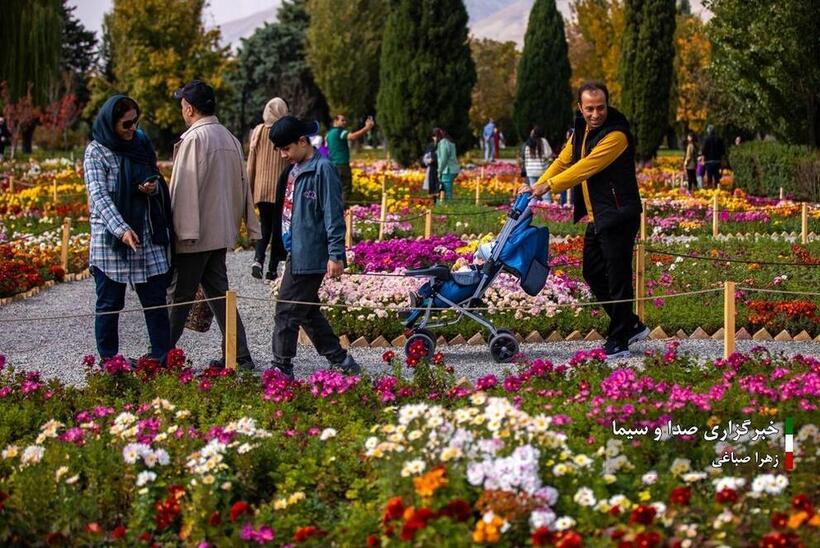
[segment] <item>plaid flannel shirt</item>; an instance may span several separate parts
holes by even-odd
[[[84,160],[84,177],[90,201],[90,219],[91,233],[89,265],[97,268],[115,282],[135,284],[145,283],[149,277],[166,273],[169,269],[168,249],[152,243],[147,212],[142,232],[139,236],[140,244],[136,251],[129,248],[125,258],[105,242],[105,233],[109,232],[119,239],[130,229],[111,199],[119,178],[119,157],[109,149],[93,140],[86,148]]]

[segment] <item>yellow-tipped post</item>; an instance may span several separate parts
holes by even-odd
[[[713,237],[717,237],[719,233],[719,209],[718,194],[716,193],[713,198],[713,210],[712,229]]]
[[[425,216],[425,222],[424,235],[425,239],[431,238],[432,234],[432,209],[427,209]]]
[[[645,268],[645,244],[641,242],[637,244],[636,257],[636,283],[635,294],[636,298],[635,305],[635,313],[643,323],[645,317],[645,301],[646,291]]]
[[[801,241],[804,246],[808,243],[808,204],[803,202],[801,213]]]
[[[63,272],[67,272],[68,268],[68,252],[70,235],[71,225],[71,218],[65,217],[63,223],[62,237],[61,244],[61,265]]]
[[[237,315],[236,292],[229,289],[226,293],[225,311],[226,309],[225,328],[225,366],[229,369],[236,370],[237,360],[236,352],[237,342]]]
[[[724,284],[724,358],[728,358],[734,351],[735,347],[735,319],[736,315],[735,300],[736,289],[735,282],[727,281]]]
[[[345,214],[346,220],[345,245],[348,249],[352,247],[353,241],[353,214],[352,209],[348,209]]]
[[[379,233],[378,240],[381,241],[384,239],[384,231],[386,222],[387,214],[387,196],[386,192],[383,192],[382,195],[381,207],[379,227]]]

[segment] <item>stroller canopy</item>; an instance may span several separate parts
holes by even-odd
[[[532,216],[531,212],[527,212],[521,219],[510,234],[499,255],[499,259],[504,267],[518,277],[520,281],[520,286],[528,295],[535,296],[544,288],[549,270],[549,230],[545,227],[537,227],[531,226]]]

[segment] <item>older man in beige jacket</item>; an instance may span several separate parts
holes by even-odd
[[[243,218],[251,240],[257,240],[261,237],[258,220],[254,211],[252,197],[246,177],[240,142],[215,117],[216,102],[213,89],[202,81],[192,81],[176,92],[175,97],[181,101],[182,116],[188,128],[175,147],[173,169],[170,188],[176,238],[175,283],[173,298],[175,303],[192,301],[200,283],[207,298],[224,297],[229,285],[225,261],[226,250],[235,246]],[[237,313],[237,362],[240,367],[251,370],[254,366],[247,344],[243,323]],[[171,308],[171,341],[176,345],[183,332],[190,305]],[[224,366],[225,300],[209,301],[223,335],[223,359],[211,361],[211,366]]]

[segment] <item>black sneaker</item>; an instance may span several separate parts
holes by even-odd
[[[295,380],[295,377],[292,364],[286,364],[271,362],[271,369],[276,371],[290,381]]]
[[[270,270],[266,272],[265,276],[265,280],[269,281],[273,281],[278,277],[278,273],[275,271],[270,271]]]
[[[253,263],[251,271],[252,276],[257,279],[262,279],[262,264],[257,261]]]
[[[604,346],[607,360],[624,359],[631,357],[632,355],[627,346],[612,340],[607,340]]]
[[[331,368],[337,368],[341,369],[344,374],[349,375],[358,375],[361,371],[361,367],[349,353],[346,358],[340,363],[336,364],[332,364]]]
[[[633,327],[629,332],[628,337],[628,344],[642,341],[648,338],[650,334],[649,328],[641,322],[639,320]]]
[[[237,360],[237,367],[242,370],[247,371],[254,371],[256,367],[255,364],[250,356],[242,359]]]

